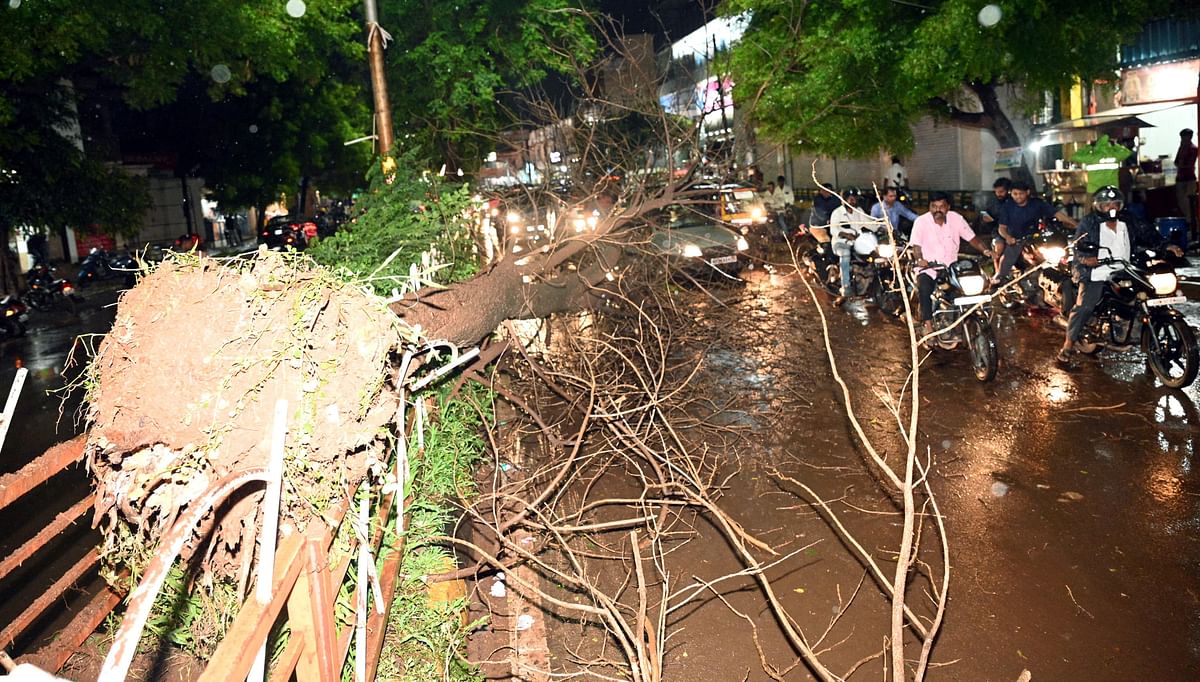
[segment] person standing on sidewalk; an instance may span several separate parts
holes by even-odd
[[[1181,215],[1186,219],[1192,234],[1193,240],[1200,239],[1200,226],[1196,226],[1194,211],[1196,199],[1197,185],[1196,165],[1197,159],[1197,146],[1192,142],[1193,130],[1186,128],[1180,131],[1180,144],[1173,162],[1176,168],[1175,193],[1177,204],[1181,211]]]

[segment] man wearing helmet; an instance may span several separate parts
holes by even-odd
[[[851,275],[851,258],[854,242],[864,228],[874,231],[875,227],[871,218],[858,207],[862,195],[857,188],[849,187],[843,193],[843,203],[833,211],[830,220],[831,246],[840,259],[841,293],[832,303],[836,306],[841,305],[851,293],[850,285]]]
[[[1098,264],[1101,249],[1105,258],[1129,260],[1135,247],[1159,249],[1163,248],[1179,258],[1184,254],[1177,245],[1170,245],[1155,231],[1123,211],[1124,202],[1122,194],[1116,187],[1106,186],[1093,193],[1093,211],[1080,221],[1072,241],[1078,251],[1089,251],[1097,255],[1077,255],[1074,264],[1073,278],[1078,290],[1074,301],[1064,300],[1064,314],[1069,314],[1066,338],[1057,358],[1060,362],[1069,363],[1074,344],[1081,338],[1084,327],[1101,298],[1110,274],[1118,266]]]

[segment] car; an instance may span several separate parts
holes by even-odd
[[[651,253],[665,259],[673,274],[680,274],[690,277],[721,277],[736,278],[749,262],[748,254],[749,244],[746,237],[693,205],[675,205],[667,208],[658,220],[652,221],[653,227],[648,241]]]
[[[697,204],[698,208],[723,223],[734,228],[744,235],[749,233],[754,226],[763,225],[769,220],[764,202],[755,189],[750,186],[733,183],[700,182],[688,186],[684,191],[685,195],[690,197],[688,202]]]
[[[270,219],[259,232],[257,241],[272,250],[284,250],[291,248],[297,251],[301,251],[305,249],[310,239],[316,236],[318,231],[318,224],[310,218],[289,216],[277,216]]]

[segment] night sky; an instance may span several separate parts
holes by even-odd
[[[660,47],[671,39],[678,39],[704,24],[706,9],[711,17],[711,9],[717,4],[717,0],[598,0],[598,5],[602,11],[622,21],[625,33],[651,33],[658,37],[656,41]]]

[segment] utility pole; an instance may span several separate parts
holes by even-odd
[[[379,24],[375,0],[364,0],[364,9],[366,28],[368,35],[368,54],[373,95],[376,143],[375,150],[382,157],[390,153],[393,143],[392,117],[387,94],[384,66],[384,31]]]

